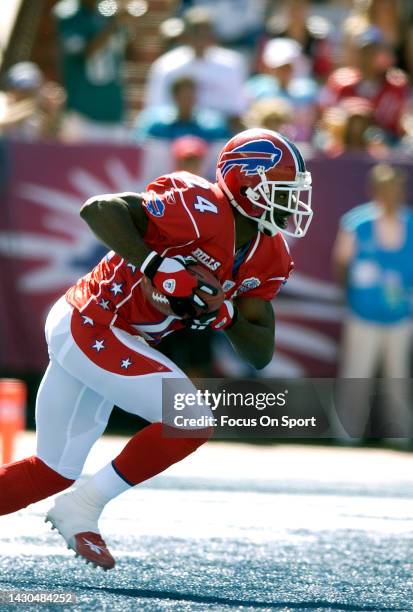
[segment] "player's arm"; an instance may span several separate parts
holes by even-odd
[[[345,286],[347,282],[348,271],[349,265],[354,255],[355,249],[355,237],[353,232],[341,228],[338,233],[335,242],[332,253],[332,272],[335,279],[341,286]]]
[[[225,330],[231,342],[239,355],[254,367],[258,369],[262,369],[271,361],[274,351],[275,323],[274,312],[270,302],[257,297],[246,297],[235,301],[237,312],[235,323]]]
[[[149,254],[150,250],[143,241],[148,222],[147,217],[143,209],[141,196],[137,193],[121,193],[119,194],[106,194],[93,197],[86,201],[80,211],[80,216],[88,225],[98,239],[111,249],[135,265],[140,266]]]

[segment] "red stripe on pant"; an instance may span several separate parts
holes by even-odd
[[[0,515],[8,514],[21,509],[32,503],[33,503],[57,493],[67,488],[73,484],[74,480],[68,479],[64,477],[46,465],[42,460],[35,456],[31,456],[23,460],[7,464],[0,467]]]
[[[71,324],[71,333],[77,345],[90,361],[106,371],[126,377],[165,372],[171,372],[170,368],[162,362],[136,351],[119,340],[111,328],[93,324],[86,324],[79,312],[75,310],[72,315]],[[138,347],[138,340],[134,339]]]

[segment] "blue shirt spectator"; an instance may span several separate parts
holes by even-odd
[[[398,216],[404,236],[398,247],[390,248],[384,246],[377,235],[376,222],[382,213],[376,203],[372,202],[354,208],[342,218],[342,229],[354,235],[354,253],[348,269],[347,288],[347,302],[352,313],[363,319],[383,325],[392,324],[407,319],[412,316],[413,274],[412,254],[413,250],[413,212],[405,208],[399,209]]]
[[[354,208],[343,216],[333,251],[334,268],[337,279],[343,286],[348,309],[343,322],[339,379],[364,379],[362,384],[346,383],[337,387],[337,395],[335,399],[336,421],[333,425],[341,439],[356,441],[364,437],[369,419],[372,387],[368,381],[376,376],[379,370],[381,378],[385,379],[385,401],[380,403],[380,435],[389,438],[398,438],[397,443],[402,444],[411,431],[411,404],[407,385],[410,374],[410,360],[412,329],[412,310],[413,270],[412,256],[413,248],[413,212],[404,205],[406,192],[406,173],[396,166],[382,163],[375,165],[369,172],[369,185],[372,201]]]
[[[133,130],[133,139],[138,142],[144,142],[152,138],[161,139],[170,141],[185,135],[197,136],[207,142],[211,142],[228,139],[231,135],[227,124],[222,115],[212,110],[196,108],[196,86],[194,81],[187,77],[181,77],[172,84],[171,93],[174,104],[170,106],[147,108],[138,117]]]
[[[296,140],[307,141],[311,139],[317,112],[317,103],[319,88],[314,79],[307,76],[300,75],[300,63],[303,58],[302,47],[295,40],[284,38],[270,40],[266,44],[263,54],[263,72],[251,77],[246,84],[246,96],[251,101],[272,98],[283,98],[293,107],[294,115],[295,134],[290,135]]]

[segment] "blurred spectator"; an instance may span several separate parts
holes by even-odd
[[[353,13],[347,21],[345,28],[347,33],[351,33],[352,27],[356,26],[356,22],[360,24],[364,30],[367,26],[374,26],[379,28],[387,45],[392,48],[395,56],[395,65],[400,68],[408,72],[413,76],[413,59],[412,55],[413,47],[413,7],[412,3],[399,0],[354,0],[354,4]]]
[[[322,107],[336,105],[340,100],[350,97],[360,97],[370,101],[374,109],[374,118],[376,122],[385,132],[390,144],[394,144],[402,134],[401,119],[407,100],[409,92],[407,77],[405,73],[393,67],[394,58],[392,52],[385,43],[380,30],[374,27],[370,27],[354,39],[357,51],[357,66],[340,68],[333,72],[321,94],[320,101]]]
[[[176,170],[189,172],[201,176],[204,174],[204,165],[208,151],[208,143],[199,137],[193,136],[183,136],[173,141],[171,151]]]
[[[375,124],[373,114],[373,107],[371,103],[363,98],[345,98],[339,105],[326,109],[320,121],[320,129],[315,139],[315,146],[323,151],[328,157],[337,157],[344,153],[367,153],[375,157],[384,157],[388,151],[388,147],[384,144],[385,137],[382,130]]]
[[[259,127],[283,133],[287,136],[292,133],[292,125],[294,118],[294,113],[292,105],[285,98],[266,98],[255,102],[246,114],[243,120],[247,128]]]
[[[343,22],[341,29],[341,36],[338,61],[337,63],[341,66],[354,67],[355,69],[358,65],[358,60],[359,50],[356,43],[357,39],[368,27],[368,22],[365,14],[358,10],[354,10]]]
[[[208,142],[227,139],[231,136],[228,127],[220,114],[210,110],[200,109],[196,107],[197,89],[195,81],[188,77],[182,76],[171,84],[171,96],[172,104],[163,108],[161,107],[148,108],[139,115],[133,133],[134,140],[142,142],[152,138],[172,140],[184,135],[191,135],[200,137]]]
[[[307,141],[311,139],[317,111],[317,104],[318,86],[314,79],[307,77],[297,77],[296,72],[302,58],[302,48],[295,40],[284,38],[269,40],[264,47],[263,56],[263,73],[255,75],[248,80],[246,86],[247,97],[251,100],[279,97],[284,98],[292,107],[294,111],[294,120],[295,132],[290,136],[299,141]]]
[[[278,0],[183,0],[183,6],[187,8],[195,6],[201,6],[207,8],[210,12],[215,33],[221,43],[241,49],[251,49],[256,45],[258,37],[264,32],[265,23],[267,15],[274,9],[278,7]]]
[[[413,113],[406,113],[402,118],[402,124],[404,135],[399,144],[399,151],[403,152],[412,157],[413,157]]]
[[[369,101],[358,97],[344,99],[341,105],[346,114],[346,121],[343,136],[343,140],[344,150],[348,152],[363,152],[368,149],[369,141],[369,132],[373,125],[373,107]]]
[[[269,38],[278,38],[282,37],[295,40],[301,45],[306,62],[301,61],[301,74],[310,74],[321,80],[325,80],[333,68],[334,53],[331,35],[332,31],[331,25],[323,16],[309,16],[310,0],[284,0],[284,11],[278,11],[268,20],[266,28]]]
[[[61,0],[55,8],[60,49],[60,55],[63,83],[67,92],[67,113],[63,127],[63,139],[70,141],[88,140],[93,141],[121,141],[126,134],[122,123],[124,116],[124,90],[121,78],[121,69],[127,38],[127,26],[133,23],[132,15],[120,8],[109,17],[103,12],[102,3],[98,6],[96,0]]]
[[[408,380],[410,375],[409,360],[411,345],[411,330],[413,278],[413,212],[405,207],[405,188],[406,176],[402,169],[379,163],[370,172],[369,179],[372,201],[351,210],[343,216],[333,252],[333,262],[336,278],[345,288],[348,314],[344,327],[343,350],[340,377],[369,379],[376,374],[376,370],[380,364],[383,377]],[[363,433],[368,416],[369,398],[357,397],[357,402],[353,404],[347,395],[347,414],[340,415],[360,437]],[[386,403],[388,420],[399,425],[405,433],[410,413],[403,397],[405,391],[401,383],[391,390],[395,401]],[[362,385],[358,389],[362,396],[369,389]]]
[[[231,136],[228,126],[222,115],[215,111],[199,108],[196,103],[197,97],[196,93],[197,85],[192,78],[184,76],[178,78],[171,84],[171,104],[164,107],[147,108],[139,114],[132,132],[132,139],[145,147],[145,153],[142,159],[142,180],[144,184],[150,182],[155,176],[169,172],[173,170],[169,144],[178,137],[192,135],[208,142],[208,154],[204,169],[205,175],[210,178],[215,175],[216,156],[226,140]]]
[[[366,8],[368,24],[378,27],[382,32],[385,42],[394,49],[395,53],[402,45],[403,33],[401,17],[402,17],[401,4],[398,0],[363,0]]]
[[[374,122],[374,110],[372,104],[367,100],[355,97],[344,99],[341,104],[346,114],[346,120],[343,137],[345,152],[351,152],[368,153],[372,156],[379,158],[385,157],[388,152],[388,148],[385,142],[385,136],[382,129]]]
[[[344,151],[344,134],[347,117],[344,109],[337,105],[326,108],[322,114],[318,127],[314,137],[314,146],[328,156],[333,158],[341,155]]]
[[[145,104],[146,108],[171,104],[170,86],[178,77],[188,76],[194,79],[198,88],[198,107],[221,112],[235,123],[237,119],[244,110],[246,105],[243,96],[243,85],[246,75],[246,65],[241,55],[235,52],[215,45],[210,16],[208,12],[201,8],[194,8],[186,13],[186,44],[164,54],[153,63],[149,72],[145,98]]]
[[[0,95],[0,133],[8,138],[30,141],[31,140],[47,138],[56,138],[59,132],[62,114],[62,110],[65,100],[65,91],[55,82],[44,82],[43,76],[36,64],[29,62],[20,62],[11,67],[5,75],[5,90]]]

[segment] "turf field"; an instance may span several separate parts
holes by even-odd
[[[107,507],[101,524],[103,534],[117,560],[117,569],[107,573],[87,566],[66,549],[59,535],[42,521],[50,501],[42,502],[9,517],[0,517],[0,590],[67,591],[76,593],[77,602],[74,606],[40,605],[0,606],[0,610],[64,610],[150,611],[301,610],[371,610],[413,610],[413,455],[391,451],[319,448],[306,446],[255,447],[212,443],[202,448],[192,457],[151,481],[119,498]],[[121,439],[105,438],[95,448],[86,466],[86,472],[99,467],[123,444]],[[26,435],[18,450],[22,456],[32,443],[32,436]]]

